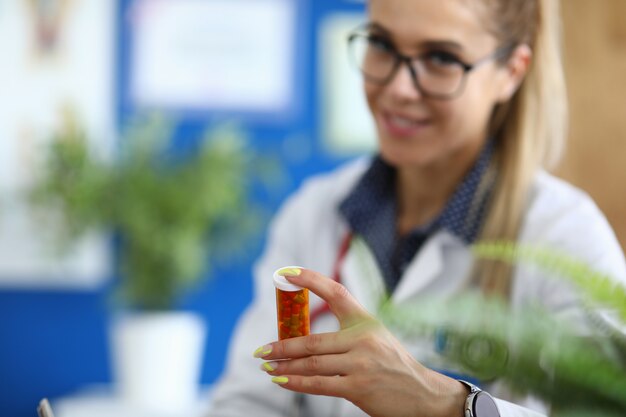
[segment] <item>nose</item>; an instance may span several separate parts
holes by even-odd
[[[407,101],[408,100],[417,100],[421,98],[422,94],[419,90],[417,84],[417,75],[409,60],[402,60],[386,86],[387,91],[395,97],[395,98]]]

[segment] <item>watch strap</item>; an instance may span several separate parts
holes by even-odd
[[[462,380],[457,380],[469,388],[469,393],[466,399],[464,411],[464,417],[501,417],[496,401],[491,395],[472,383]]]
[[[464,409],[464,417],[478,417],[480,416],[475,416],[473,411],[475,398],[478,393],[482,392],[482,389],[475,385],[467,381],[459,379],[458,381],[465,385],[469,390],[469,392],[465,402]]]

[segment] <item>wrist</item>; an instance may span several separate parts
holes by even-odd
[[[464,384],[456,380],[434,371],[430,370],[431,374],[431,386],[434,390],[433,395],[433,403],[436,408],[431,415],[434,417],[464,417],[465,403],[470,391]]]

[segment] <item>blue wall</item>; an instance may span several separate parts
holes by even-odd
[[[64,292],[24,290],[0,290],[0,417],[23,417],[35,415],[35,406],[40,398],[46,396],[51,398],[69,395],[90,384],[111,382],[107,332],[110,309],[107,301],[108,287],[94,292]],[[310,144],[312,152],[305,159],[284,163],[290,181],[269,204],[273,208],[307,176],[336,166],[343,159],[325,153],[319,137],[318,79],[317,72],[317,28],[323,18],[337,11],[362,10],[363,5],[356,2],[333,0],[292,0],[297,3],[299,16],[297,33],[298,44],[296,56],[297,86],[297,104],[295,113],[285,120],[241,120],[242,126],[251,133],[252,146],[262,152],[282,154],[287,138],[297,138]],[[223,265],[213,272],[216,280],[206,282],[184,301],[185,306],[200,313],[210,324],[210,335],[202,373],[202,382],[208,384],[214,381],[221,373],[229,339],[234,323],[251,298],[250,264],[260,251],[262,242],[258,242],[250,252],[250,256],[234,265]],[[131,34],[126,13],[131,0],[118,0],[116,80],[116,115],[120,127],[134,112],[128,96],[128,83],[129,41]],[[181,120],[174,147],[182,147],[199,134],[209,121],[214,120],[214,113]]]

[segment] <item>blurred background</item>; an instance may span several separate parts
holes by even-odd
[[[346,61],[345,34],[364,20],[364,1],[323,0],[1,0],[0,5],[0,382],[0,416],[31,417],[40,398],[75,399],[95,390],[110,390],[114,377],[109,339],[112,316],[116,313],[109,293],[119,278],[119,243],[105,231],[87,234],[62,257],[56,256],[55,243],[23,197],[37,180],[48,143],[64,126],[68,110],[85,132],[90,148],[105,160],[115,159],[124,147],[126,128],[144,114],[156,112],[177,122],[166,138],[171,155],[195,153],[206,130],[232,122],[247,139],[242,152],[266,156],[281,165],[271,193],[252,187],[249,198],[270,214],[307,176],[333,168],[347,159],[373,150],[373,130],[361,96],[359,77]],[[622,167],[626,151],[626,23],[626,3],[622,0],[567,0],[562,2],[565,65],[569,90],[571,118],[568,149],[558,174],[587,191],[608,217],[622,243],[626,242],[626,199],[621,185],[626,176]],[[233,325],[252,296],[250,270],[263,245],[264,220],[242,253],[225,262],[215,262],[199,283],[175,307],[195,312],[209,325],[208,338],[202,353],[201,384],[208,387],[222,372]]]

